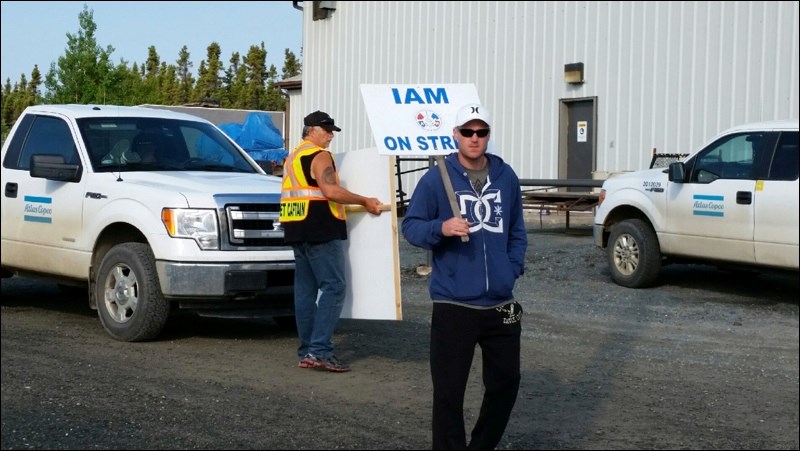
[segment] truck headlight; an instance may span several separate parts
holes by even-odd
[[[189,238],[195,240],[199,247],[204,250],[215,250],[219,249],[219,237],[216,213],[214,210],[190,209],[166,208],[162,210],[162,221],[171,237],[182,238]]]

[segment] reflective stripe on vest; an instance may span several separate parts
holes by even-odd
[[[302,221],[306,219],[311,201],[326,201],[333,216],[342,220],[346,219],[344,207],[337,203],[327,200],[320,188],[309,186],[302,168],[301,158],[324,150],[308,141],[302,141],[289,155],[285,161],[281,196],[280,215],[280,222]]]

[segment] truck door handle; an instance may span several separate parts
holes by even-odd
[[[736,194],[736,203],[739,204],[750,205],[752,202],[752,193],[748,191],[738,191]]]
[[[18,193],[18,187],[17,183],[10,182],[6,184],[5,191],[5,196],[11,198],[16,198]]]

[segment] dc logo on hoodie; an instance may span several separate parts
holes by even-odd
[[[503,226],[501,196],[500,190],[486,188],[483,192],[480,197],[476,197],[474,193],[469,191],[460,191],[456,193],[459,199],[460,212],[470,224],[470,233],[484,229],[490,232],[497,233],[503,233]]]

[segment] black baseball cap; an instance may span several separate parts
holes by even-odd
[[[326,113],[318,110],[308,115],[304,118],[304,126],[319,126],[329,131],[336,131],[340,133],[341,129],[335,125],[334,119],[332,118]]]

